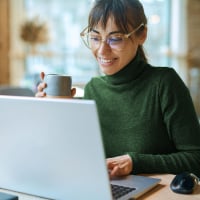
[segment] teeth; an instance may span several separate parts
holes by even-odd
[[[100,61],[103,63],[108,63],[112,62],[112,60],[108,60],[106,59],[100,58]]]

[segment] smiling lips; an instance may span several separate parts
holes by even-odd
[[[100,62],[100,64],[105,65],[109,65],[113,63],[115,61],[113,60],[117,60],[115,59],[107,59],[99,57],[98,59]]]

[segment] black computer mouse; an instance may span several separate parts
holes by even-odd
[[[171,190],[176,193],[185,194],[191,194],[196,186],[198,185],[199,179],[197,176],[191,173],[187,172],[182,172],[184,173],[177,174],[171,182],[170,185]]]

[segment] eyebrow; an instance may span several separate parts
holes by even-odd
[[[118,33],[123,33],[120,31],[113,31],[108,34],[109,35],[110,35]],[[99,34],[100,34],[100,32],[94,29],[91,30],[91,31],[96,33]]]

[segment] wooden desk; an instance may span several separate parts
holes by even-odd
[[[162,180],[159,185],[152,189],[152,190],[148,192],[144,195],[137,199],[140,200],[200,200],[200,183],[194,192],[193,194],[185,195],[181,194],[177,194],[171,191],[169,187],[169,185],[171,181],[174,177],[174,175],[170,175],[166,174],[167,175],[146,175],[150,177],[161,178]],[[19,200],[46,200],[43,198],[41,198],[24,194],[19,193],[7,190],[0,189],[0,192],[6,192],[4,193],[14,194],[18,196],[19,198]]]
[[[174,175],[164,174],[166,175],[148,175],[149,177],[160,178],[162,179],[159,185],[154,188],[150,191],[145,194],[139,198],[137,199],[140,200],[200,200],[200,182],[199,184],[195,190],[193,194],[185,195],[181,194],[177,194],[171,191],[170,187],[169,186],[171,182],[174,177]]]

